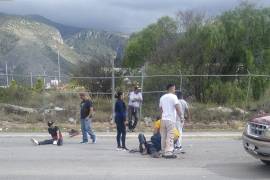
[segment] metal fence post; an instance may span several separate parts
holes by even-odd
[[[249,79],[248,80],[248,85],[246,98],[245,107],[246,105],[246,109],[247,111],[248,104],[249,94],[251,83],[251,79],[252,75],[250,74],[249,70],[247,70]],[[243,116],[243,120],[245,120],[245,117],[246,113],[244,112]]]
[[[180,69],[179,68],[180,80],[180,86],[179,89],[181,93],[182,90],[182,74]]]
[[[61,81],[61,76],[60,63],[60,53],[58,49],[58,87]]]
[[[43,82],[45,88],[46,85],[46,71],[44,71],[43,74]]]
[[[31,90],[33,87],[33,75],[31,71],[30,76]]]
[[[9,83],[8,70],[8,64],[6,62],[6,87],[9,87]]]
[[[111,96],[112,100],[112,121],[114,118],[114,111],[115,97],[114,99],[115,91],[115,73],[114,68],[115,64],[114,66],[114,59],[116,58],[112,58],[111,62],[112,66],[112,91],[110,92],[112,92]]]
[[[143,97],[144,80],[144,77],[145,67],[144,65],[141,70],[141,93]],[[140,108],[139,123],[140,128],[141,126],[142,116],[143,112],[141,111],[143,111],[143,107],[141,106],[143,106],[143,102],[141,102]]]

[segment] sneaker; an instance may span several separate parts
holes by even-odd
[[[116,151],[122,151],[122,149],[119,145],[116,149]]]
[[[155,153],[151,154],[151,157],[154,158],[160,158],[160,154],[157,152],[153,152]]]
[[[125,147],[122,147],[122,151],[129,151],[129,149]]]
[[[140,154],[145,155],[149,154],[147,153],[147,149],[143,149],[142,153]]]
[[[36,139],[32,138],[30,139],[33,144],[35,145],[39,145],[39,143]]]
[[[174,159],[178,157],[174,154],[170,155],[163,155],[162,157],[166,159]]]
[[[81,144],[88,144],[88,141],[83,141],[81,142],[79,143]]]
[[[180,147],[176,146],[175,149],[175,151],[182,151],[183,150],[182,146],[178,146]]]
[[[97,142],[96,137],[92,142],[92,144],[96,144]]]

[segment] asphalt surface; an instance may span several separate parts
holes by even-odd
[[[177,159],[154,159],[147,156],[143,156],[138,153],[132,153],[120,151],[116,151],[115,139],[111,136],[99,135],[97,144],[79,144],[81,137],[67,138],[64,139],[64,146],[60,147],[54,145],[38,146],[33,146],[29,139],[29,135],[17,135],[0,134],[0,180],[70,180],[101,179],[118,180],[122,179],[129,180],[138,180],[143,179],[152,180],[167,180],[171,179],[176,180],[180,179],[187,180],[198,180],[202,179],[211,180],[236,179],[270,179],[270,167],[266,166],[259,161],[248,155],[243,149],[241,141],[239,137],[227,136],[224,137],[220,136],[213,137],[187,136],[184,140],[184,148],[185,154],[179,154]],[[130,135],[127,139],[128,148],[137,148],[137,140],[135,136]],[[31,134],[39,140],[46,138],[45,135]]]

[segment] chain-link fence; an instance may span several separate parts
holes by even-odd
[[[178,91],[182,91],[186,100],[189,102],[192,113],[192,119],[193,123],[200,123],[206,125],[210,123],[227,123],[233,120],[243,120],[253,108],[249,101],[254,101],[252,94],[254,90],[253,81],[258,78],[265,81],[269,80],[269,75],[255,75],[253,74],[241,75],[145,75],[142,72],[141,75],[131,76],[126,75],[111,77],[70,77],[64,76],[58,77],[45,75],[35,75],[31,74],[27,75],[5,74],[0,76],[1,82],[1,127],[6,127],[10,123],[14,123],[13,128],[19,124],[24,125],[26,129],[32,124],[38,123],[43,124],[47,120],[53,120],[63,124],[67,124],[67,128],[78,127],[80,108],[80,101],[78,93],[84,91],[89,94],[94,104],[95,114],[94,122],[98,130],[105,131],[109,131],[113,129],[113,109],[115,100],[114,95],[116,91],[120,90],[125,93],[125,100],[128,104],[127,94],[132,90],[134,83],[140,85],[144,100],[141,106],[140,119],[138,126],[140,130],[151,128],[151,121],[161,114],[158,106],[160,97],[166,92],[165,88],[168,83],[172,83],[176,85]],[[268,101],[264,100],[260,107],[267,111]],[[84,88],[77,84],[86,84],[87,88]],[[39,89],[40,82],[42,89]],[[115,88],[112,89],[113,83]],[[259,110],[256,106],[254,109]]]

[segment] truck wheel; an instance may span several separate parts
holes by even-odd
[[[261,160],[264,164],[270,166],[270,161],[266,160]]]

